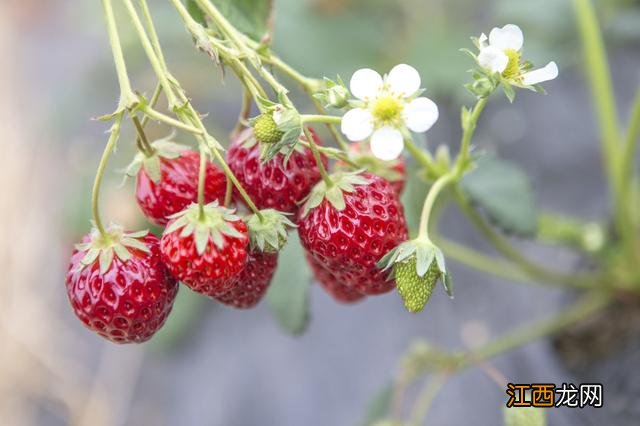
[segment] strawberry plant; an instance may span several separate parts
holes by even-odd
[[[436,388],[450,375],[532,340],[564,330],[626,298],[637,298],[640,288],[636,265],[640,257],[634,157],[640,126],[640,95],[625,131],[617,115],[605,52],[590,0],[574,0],[589,84],[592,88],[600,127],[604,169],[611,191],[611,217],[597,225],[538,211],[528,178],[517,165],[484,153],[481,144],[474,146],[474,134],[489,100],[503,94],[509,103],[522,91],[544,93],[543,83],[559,76],[555,61],[537,69],[526,57],[523,32],[511,23],[471,39],[472,49],[461,49],[473,68],[466,86],[474,105],[461,107],[461,140],[455,156],[445,144],[428,150],[420,136],[436,125],[441,113],[436,102],[425,95],[419,71],[407,64],[396,65],[383,75],[368,67],[355,72],[349,80],[304,76],[271,49],[272,0],[170,0],[170,5],[197,49],[210,57],[214,65],[235,75],[242,86],[242,106],[237,125],[228,138],[210,133],[205,112],[194,103],[170,69],[147,0],[120,0],[123,14],[114,14],[115,0],[101,0],[120,90],[117,109],[99,119],[111,123],[110,134],[97,171],[92,196],[94,228],[74,250],[67,275],[67,290],[74,312],[87,327],[115,343],[145,342],[165,323],[180,285],[233,308],[249,309],[265,298],[278,321],[291,334],[303,333],[309,322],[309,282],[316,281],[336,302],[349,306],[393,291],[398,295],[387,303],[402,303],[409,313],[430,316],[428,303],[439,283],[450,298],[454,296],[450,264],[458,262],[510,280],[546,283],[584,292],[578,301],[544,322],[520,328],[471,351],[447,352],[425,344],[412,345],[403,360],[394,392],[385,392],[386,408],[376,410],[380,424],[405,424],[402,395],[410,383],[434,373],[407,424],[420,424]],[[119,140],[121,127],[129,122],[136,132],[137,153],[126,173],[137,180],[135,199],[148,220],[165,228],[160,239],[145,231],[124,232],[118,224],[104,226],[99,209],[101,182],[109,157]],[[593,260],[593,268],[583,271],[558,271],[529,258],[513,244],[514,237],[564,245]],[[502,257],[494,257],[456,243],[439,234],[438,221],[449,204],[455,204]],[[127,24],[134,31],[158,83],[150,98],[132,86],[118,30]],[[414,203],[402,203],[400,197],[409,178],[426,189],[417,227],[413,230],[404,216]],[[148,124],[165,127],[170,136],[149,142],[145,129]],[[294,86],[302,88],[301,100],[291,94]],[[465,282],[456,282],[456,291],[465,292]],[[393,396],[399,409],[387,410]],[[329,136],[321,141],[313,127]],[[158,108],[160,98],[166,100],[166,110]],[[193,143],[192,147],[175,143],[179,139]]]

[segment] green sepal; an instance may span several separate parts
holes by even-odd
[[[135,177],[142,168],[154,182],[158,182],[161,178],[161,174],[160,170],[161,164],[161,159],[176,159],[183,153],[189,149],[189,147],[173,142],[172,140],[176,133],[173,133],[168,136],[151,143],[152,150],[152,154],[148,156],[141,152],[138,152],[132,161],[125,170],[125,177]]]
[[[351,193],[355,191],[355,186],[368,184],[370,182],[361,174],[361,170],[354,172],[338,172],[331,175],[330,179],[333,184],[329,188],[324,180],[320,181],[312,190],[304,204],[301,217],[305,217],[310,210],[320,205],[325,198],[329,201],[336,210],[340,211],[345,208],[344,193]]]
[[[230,223],[241,219],[234,214],[234,210],[224,208],[220,206],[217,200],[204,206],[202,213],[198,204],[194,203],[184,210],[169,217],[172,221],[163,233],[166,235],[181,230],[180,237],[185,238],[192,235],[199,255],[203,255],[207,247],[210,239],[218,249],[224,248],[224,236],[238,238],[242,238],[243,234],[233,227]]]
[[[282,152],[285,156],[285,166],[303,134],[303,125],[302,120],[299,114],[296,110],[279,105],[271,112],[273,120],[277,127],[279,139],[273,143],[267,144],[261,155],[261,162],[268,162]],[[261,139],[256,135],[259,141]]]
[[[135,249],[146,253],[150,253],[150,249],[139,239],[145,237],[149,231],[139,231],[131,233],[125,233],[120,225],[111,224],[103,235],[94,227],[91,232],[89,242],[78,244],[75,246],[78,251],[85,253],[78,266],[79,271],[92,264],[97,260],[99,264],[101,274],[106,273],[110,267],[115,256],[124,263],[131,259],[132,255],[129,249]]]
[[[248,227],[251,249],[270,253],[277,252],[287,243],[288,229],[295,228],[295,224],[288,219],[284,213],[271,209],[261,210],[262,220],[255,214],[250,216],[246,221]]]

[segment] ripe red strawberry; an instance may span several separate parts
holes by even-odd
[[[162,258],[171,274],[190,288],[195,291],[213,298],[229,291],[235,286],[246,263],[248,242],[247,225],[229,210],[219,207],[217,202],[205,205],[202,213],[197,203],[173,216],[164,232],[160,242]]]
[[[261,146],[254,137],[253,130],[249,128],[240,133],[238,137],[232,141],[227,152],[227,162],[232,170],[251,198],[259,209],[273,209],[287,213],[297,213],[300,204],[309,193],[312,187],[320,180],[321,176],[311,151],[298,145],[284,166],[285,154],[279,153],[271,160],[261,163]],[[328,159],[323,156],[324,166],[328,166]],[[320,143],[316,136],[312,133],[316,143]]]
[[[254,307],[262,298],[266,292],[276,270],[278,259],[278,254],[258,251],[250,251],[247,258],[247,264],[240,274],[238,281],[235,287],[226,293],[215,298],[222,303],[240,309],[248,309]]]
[[[349,156],[352,162],[356,164],[359,169],[363,169],[373,174],[380,176],[388,181],[396,192],[399,197],[402,193],[406,182],[406,161],[402,156],[395,160],[389,161],[380,160],[373,155],[365,142],[350,143],[349,150]],[[336,161],[336,170],[348,170],[349,166],[343,161]]]
[[[346,285],[366,295],[372,295],[388,292],[396,285],[375,265],[384,255],[407,238],[407,229],[402,206],[395,192],[387,181],[378,176],[370,174],[337,173],[331,176],[334,185],[328,189],[325,182],[320,182],[313,190],[298,220],[299,234],[303,246],[318,263],[337,277]]]
[[[350,303],[354,303],[364,298],[365,296],[354,288],[345,284],[343,278],[331,271],[326,269],[308,253],[305,253],[305,257],[313,272],[315,278],[318,282],[336,301],[347,304]]]
[[[147,218],[162,227],[168,223],[168,217],[181,211],[191,204],[197,201],[197,192],[200,154],[185,147],[162,139],[152,144],[155,153],[149,158],[140,153],[129,167],[127,174],[133,177],[137,172],[136,193],[136,199],[141,209]],[[205,184],[205,203],[216,201],[223,202],[226,190],[226,178],[223,172],[207,160]]]
[[[126,234],[119,228],[114,226],[109,229],[107,237],[103,237],[95,230],[84,238],[73,252],[66,276],[66,286],[69,299],[76,315],[87,327],[107,339],[117,343],[138,343],[146,341],[161,328],[172,308],[178,289],[177,283],[167,272],[161,260],[158,238],[145,232]]]

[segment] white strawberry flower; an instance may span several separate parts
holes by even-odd
[[[521,57],[524,38],[522,31],[517,25],[509,24],[501,28],[493,28],[488,37],[483,33],[478,40],[480,52],[477,57],[478,64],[485,69],[493,73],[498,73],[511,84],[520,87],[529,87],[547,81],[555,79],[558,75],[558,68],[555,62],[551,61],[544,67],[540,69],[529,71],[527,66],[521,62]]]
[[[401,154],[404,147],[404,135],[409,130],[418,133],[426,132],[435,124],[439,115],[438,107],[433,101],[425,97],[419,97],[421,87],[421,78],[416,69],[406,64],[401,64],[396,66],[384,77],[372,69],[360,69],[353,74],[350,83],[351,94],[359,100],[353,103],[357,106],[346,113],[342,119],[341,130],[350,141],[357,142],[370,138],[370,145],[372,153],[381,160],[394,160]]]

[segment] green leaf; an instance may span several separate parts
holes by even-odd
[[[301,335],[305,330],[309,321],[309,298],[311,274],[304,258],[303,251],[298,238],[295,234],[291,234],[287,243],[281,252],[279,265],[267,295],[268,306],[282,328],[287,332],[293,335]]]
[[[542,408],[532,407],[513,407],[509,408],[505,407],[503,413],[503,417],[505,426],[547,426],[546,414],[546,410]]]
[[[205,14],[202,10],[198,5],[195,0],[186,0],[186,6],[188,11],[194,20],[195,20],[202,25],[206,27],[207,25]]]
[[[272,0],[212,0],[212,2],[229,21],[239,30],[256,41],[260,41],[265,35],[270,32],[269,23],[272,10]]]
[[[460,186],[473,202],[481,206],[492,221],[499,227],[507,232],[512,232],[522,236],[534,236],[537,230],[537,210],[535,205],[534,196],[529,179],[521,169],[513,163],[490,157],[485,157],[477,160],[477,168],[465,175]]]
[[[365,426],[371,426],[380,421],[385,419],[389,415],[394,395],[394,389],[392,384],[388,383],[376,393],[367,406],[366,415],[362,425]]]

